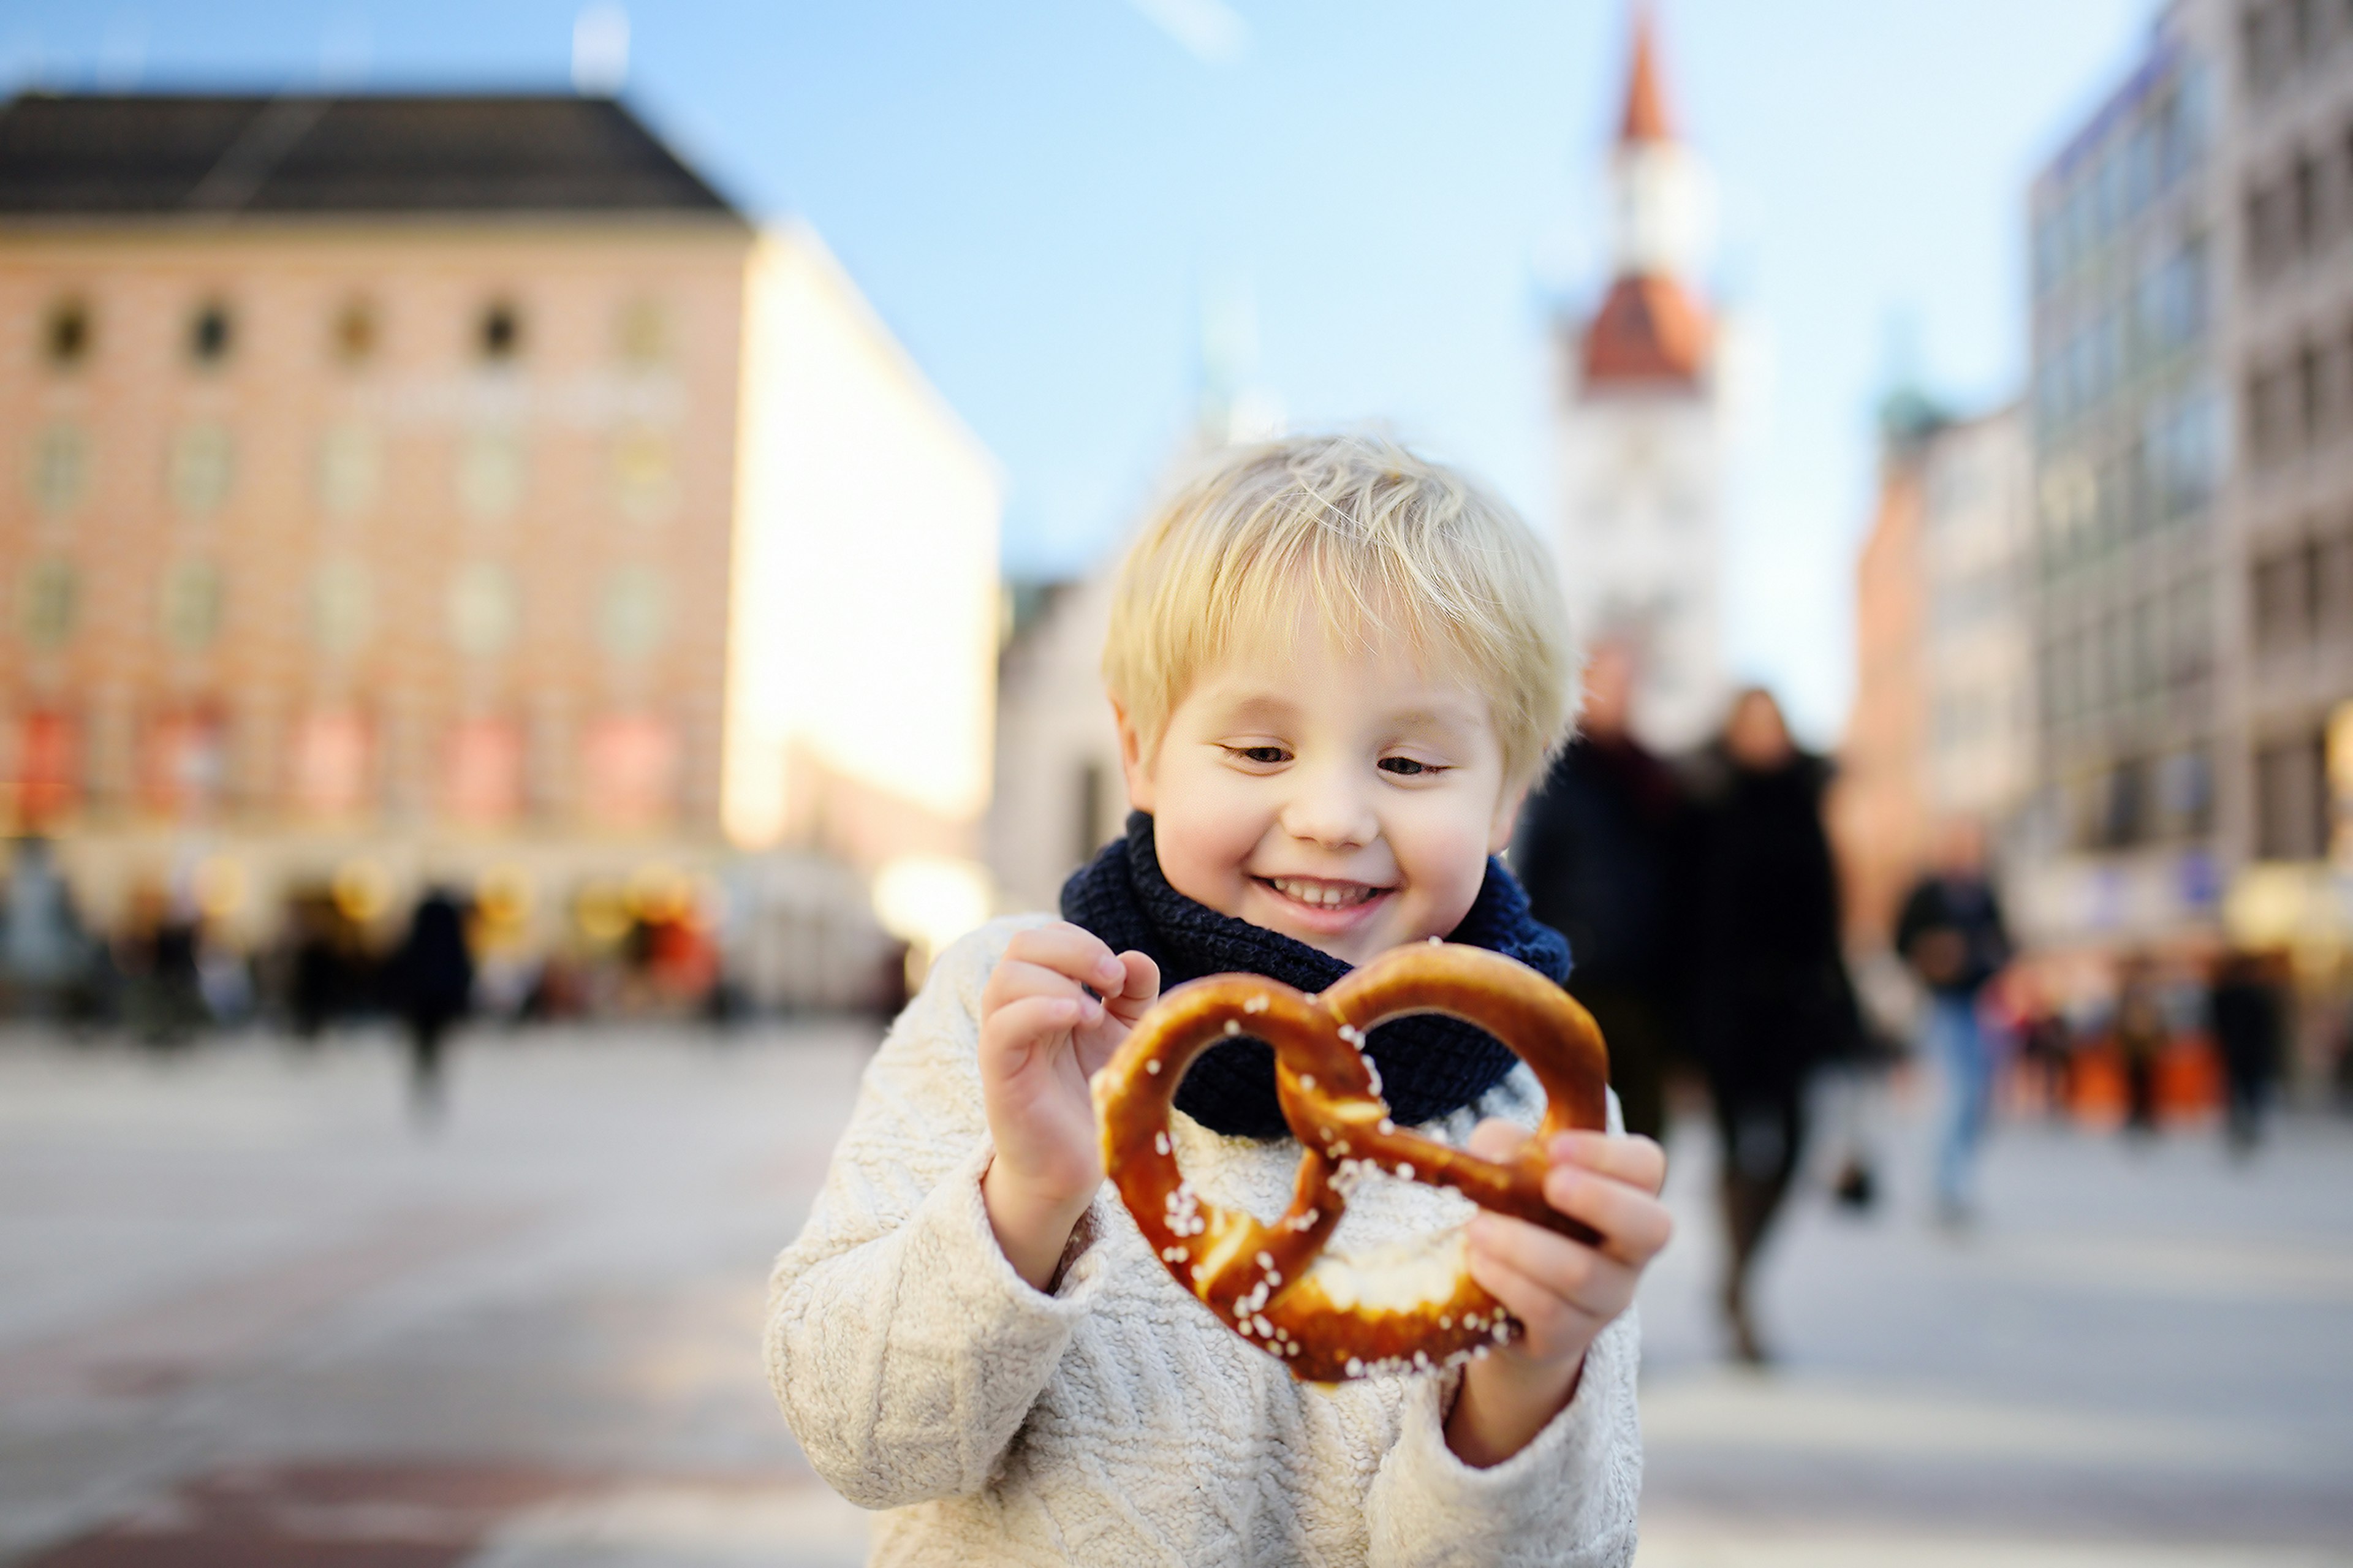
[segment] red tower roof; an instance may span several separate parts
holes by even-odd
[[[1583,383],[1587,387],[1647,384],[1672,387],[1696,387],[1706,359],[1713,329],[1704,310],[1674,279],[1655,273],[1620,277],[1612,286],[1601,308],[1588,325],[1582,345]]]
[[[1632,50],[1625,105],[1620,133],[1620,142],[1664,142],[1675,140],[1659,77],[1653,24],[1650,5],[1638,0],[1632,18]]]

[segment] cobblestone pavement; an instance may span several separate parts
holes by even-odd
[[[810,1476],[766,1396],[754,1339],[766,1261],[805,1214],[873,1036],[856,1026],[816,1026],[731,1037],[642,1030],[469,1037],[459,1050],[452,1118],[432,1136],[406,1125],[390,1039],[358,1036],[307,1052],[272,1041],[218,1043],[174,1058],[0,1035],[0,1561],[51,1568],[711,1568],[744,1563],[801,1568],[860,1561],[863,1519]],[[1734,1374],[1715,1361],[1704,1141],[1678,1141],[1672,1191],[1685,1228],[1648,1289],[1646,1568],[2015,1563],[2035,1568],[2353,1563],[2353,1138],[2336,1124],[2295,1124],[2250,1167],[2232,1168],[2203,1136],[2137,1151],[2068,1131],[2006,1127],[1989,1160],[1984,1223],[1957,1237],[1926,1224],[1904,1116],[1896,1118],[1888,1201],[1860,1221],[1802,1196],[1770,1259],[1762,1307],[1783,1359],[1770,1374]]]

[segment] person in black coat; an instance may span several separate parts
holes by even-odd
[[[2284,1029],[2282,988],[2274,977],[2275,965],[2260,953],[2234,950],[2224,956],[2210,993],[2209,1005],[2213,1034],[2223,1069],[2227,1096],[2226,1136],[2233,1154],[2242,1158],[2253,1152],[2261,1137],[2263,1120],[2279,1071]]]
[[[1611,1085],[1619,1093],[1626,1131],[1663,1141],[1667,1126],[1663,1080],[1669,1063],[1672,984],[1672,943],[1676,919],[1672,850],[1681,801],[1680,786],[1669,769],[1629,733],[1627,723],[1634,667],[1623,646],[1605,643],[1593,655],[1585,672],[1586,700],[1578,735],[1560,755],[1524,810],[1511,860],[1536,919],[1567,936],[1574,965],[1567,988],[1593,1014],[1608,1045]]]
[[[1798,1170],[1806,1138],[1806,1089],[1816,1065],[1859,1044],[1860,1015],[1843,963],[1837,882],[1821,807],[1831,771],[1824,761],[1795,747],[1777,701],[1760,688],[1738,696],[1722,736],[1693,760],[1686,983],[1690,1046],[1709,1084],[1723,1148],[1721,1194],[1729,1255],[1721,1300],[1736,1354],[1752,1363],[1767,1359],[1751,1315],[1747,1289],[1755,1258]]]
[[[443,1044],[448,1028],[470,1009],[475,968],[464,929],[464,914],[457,900],[444,889],[429,889],[417,903],[406,938],[387,970],[388,1001],[407,1027],[411,1047],[411,1105],[421,1123],[437,1120],[443,1105]]]

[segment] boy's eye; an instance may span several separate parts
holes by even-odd
[[[1404,756],[1383,757],[1377,765],[1383,770],[1397,774],[1408,776],[1433,774],[1442,771],[1440,765],[1424,763],[1417,759]]]
[[[1261,745],[1246,747],[1229,748],[1229,754],[1240,760],[1264,765],[1279,764],[1290,760],[1290,754],[1285,748],[1274,745]]]

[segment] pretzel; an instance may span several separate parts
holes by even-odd
[[[1299,1380],[1324,1383],[1460,1364],[1509,1340],[1516,1326],[1505,1310],[1470,1276],[1463,1228],[1348,1257],[1324,1251],[1350,1191],[1371,1169],[1456,1190],[1478,1204],[1592,1244],[1599,1236],[1543,1200],[1544,1142],[1561,1131],[1606,1127],[1607,1050],[1590,1015],[1550,979],[1500,953],[1432,942],[1384,953],[1315,997],[1257,974],[1219,974],[1172,988],[1140,1021],[1092,1084],[1106,1168],[1143,1235],[1174,1278],[1233,1330],[1285,1363]],[[1396,1016],[1434,1011],[1492,1032],[1532,1068],[1548,1100],[1538,1139],[1508,1162],[1491,1162],[1396,1127],[1381,1097],[1377,1069],[1363,1050],[1368,1030]],[[1176,1167],[1168,1121],[1177,1086],[1196,1056],[1220,1039],[1245,1035],[1266,1041],[1275,1051],[1277,1092],[1286,1121],[1304,1147],[1289,1208],[1271,1225],[1202,1199]]]

